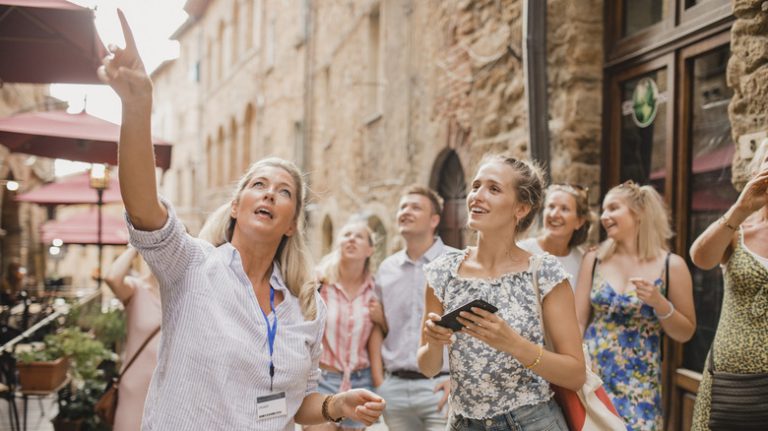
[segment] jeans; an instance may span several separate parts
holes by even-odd
[[[321,376],[318,385],[318,392],[325,394],[334,394],[338,393],[340,388],[343,377],[342,373],[326,370],[321,370]],[[351,372],[350,381],[352,389],[363,389],[372,390],[372,380],[370,367]],[[365,428],[365,424],[350,419],[344,418],[340,425],[347,428]]]
[[[543,402],[538,404],[520,407],[506,413],[489,418],[481,419],[475,419],[465,418],[460,415],[452,415],[448,430],[453,431],[568,431],[568,426],[557,403],[552,399],[547,402]]]
[[[435,393],[434,389],[437,384],[448,379],[448,375],[436,378],[409,380],[387,375],[383,383],[375,390],[387,403],[383,416],[388,429],[394,431],[445,431],[447,418],[445,413],[448,408],[447,402],[442,411],[437,411],[437,405],[444,394],[442,390]]]

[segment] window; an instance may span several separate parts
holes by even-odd
[[[236,64],[239,59],[240,26],[239,0],[234,1],[232,16],[231,44],[231,64]]]
[[[667,8],[668,2],[665,0],[623,0],[622,16],[622,36],[626,37],[637,33],[649,27],[662,21],[668,14]]]
[[[243,136],[244,137],[243,144],[243,152],[242,163],[239,171],[242,172],[248,168],[251,162],[252,154],[252,150],[251,148],[253,140],[253,110],[252,105],[249,104],[246,109]]]
[[[268,69],[273,67],[275,63],[276,37],[275,32],[275,28],[276,24],[274,18],[272,18],[269,23],[267,31],[266,40],[266,65]]]
[[[240,159],[239,155],[241,142],[238,127],[236,120],[232,117],[230,127],[230,136],[229,143],[230,141],[228,170],[227,181],[234,181],[239,177],[240,171]]]
[[[254,9],[255,11],[254,2],[256,0],[248,0],[247,3],[246,17],[245,28],[245,46],[246,50],[250,50],[254,44],[254,25],[255,21],[254,16]]]
[[[225,25],[223,21],[220,21],[218,31],[216,43],[216,56],[217,54],[216,64],[217,70],[216,79],[222,80],[224,75],[224,51]]]
[[[223,185],[225,181],[225,164],[224,159],[226,154],[224,150],[225,144],[225,135],[224,128],[220,126],[218,133],[218,138],[216,148],[214,155],[215,164],[214,168],[215,176],[215,185],[218,187]]]
[[[298,167],[303,171],[307,171],[306,148],[304,134],[303,121],[298,121],[294,123],[294,160]]]
[[[371,12],[369,16],[368,23],[369,43],[368,50],[368,69],[367,86],[368,90],[367,99],[370,103],[369,110],[369,114],[374,117],[379,116],[382,111],[382,93],[383,87],[381,81],[381,72],[382,66],[381,62],[382,44],[382,39],[381,14],[380,5],[376,5]]]

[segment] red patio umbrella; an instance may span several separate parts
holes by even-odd
[[[92,208],[62,220],[51,220],[41,225],[40,230],[42,243],[49,244],[55,239],[60,239],[66,244],[91,245],[125,245],[128,241],[128,232],[124,219],[107,214],[102,214],[102,225],[101,242],[98,241],[98,212],[96,208]]]
[[[96,71],[107,52],[94,26],[93,11],[65,0],[0,0],[0,82],[49,83],[100,83]]]
[[[16,196],[17,201],[48,205],[89,204],[98,204],[96,191],[90,185],[90,175],[86,172],[64,177],[54,182],[43,185],[31,191]],[[103,196],[103,203],[112,203],[121,202],[121,198],[119,184],[115,176],[110,176],[110,181],[107,189],[105,189]]]
[[[57,158],[94,163],[117,164],[117,144],[120,126],[82,112],[78,114],[70,114],[64,111],[47,111],[45,112],[28,112],[0,119],[0,143],[11,151],[51,158]],[[170,166],[171,152],[171,144],[156,138],[153,139],[157,166],[167,170]]]

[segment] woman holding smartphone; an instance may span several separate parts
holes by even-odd
[[[541,205],[543,181],[539,172],[531,163],[503,156],[489,156],[483,160],[473,180],[467,202],[469,213],[468,227],[477,231],[478,244],[461,252],[448,252],[425,267],[428,284],[426,291],[426,315],[418,357],[421,372],[430,377],[441,371],[443,346],[450,345],[451,405],[450,430],[496,429],[515,430],[567,430],[567,424],[549,386],[549,382],[575,390],[583,385],[586,375],[572,292],[562,265],[551,254],[536,257],[516,246],[516,238],[530,226]],[[453,331],[438,325],[442,314],[474,299],[482,299],[499,309],[495,314],[474,306],[470,312],[461,312],[458,320],[463,326],[452,343]],[[545,350],[541,318],[555,350]],[[538,281],[539,296],[534,285],[534,276]],[[542,315],[539,311],[537,301],[541,301]]]

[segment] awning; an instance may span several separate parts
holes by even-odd
[[[43,185],[31,191],[16,196],[17,201],[33,203],[44,205],[91,204],[97,204],[97,193],[95,189],[91,188],[89,183],[90,177],[87,172],[60,178],[54,182]],[[103,203],[110,203],[121,202],[121,197],[119,185],[115,175],[110,176],[109,187],[104,190],[103,199]]]
[[[96,207],[62,220],[51,220],[40,226],[41,240],[44,244],[49,244],[55,239],[61,239],[65,244],[93,245],[98,243],[98,209]],[[125,220],[119,217],[102,213],[102,226],[101,245],[125,245],[128,241],[128,233]]]
[[[11,151],[51,158],[58,158],[93,163],[103,163],[117,166],[117,142],[119,138],[120,125],[92,116],[86,113],[70,114],[64,111],[48,111],[23,113],[0,119],[0,143]],[[168,170],[171,160],[171,143],[152,137],[157,166]]]
[[[46,83],[75,83],[100,84],[96,71],[107,52],[95,28],[92,10],[63,0],[0,0],[0,82]]]

